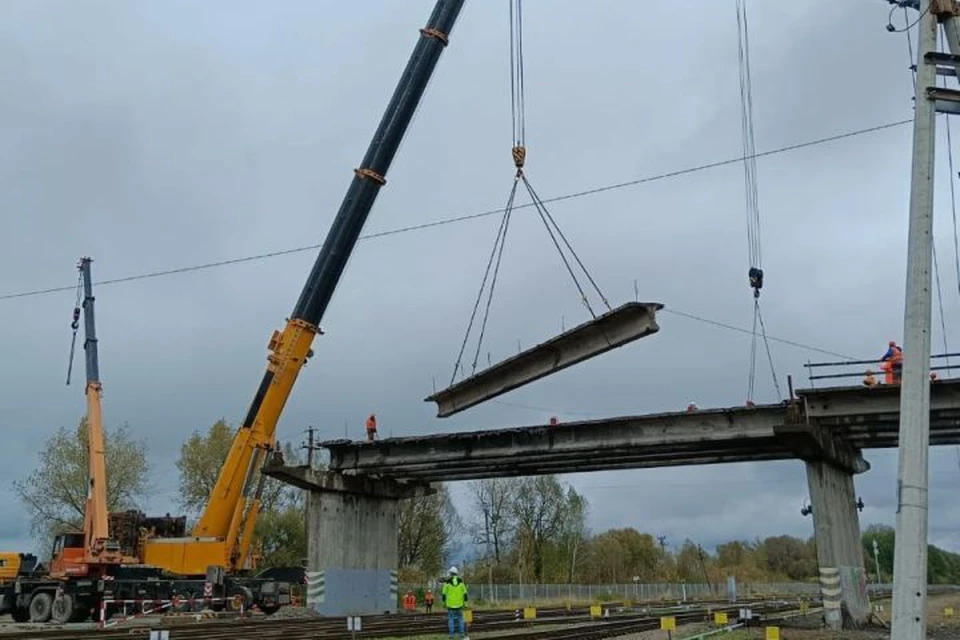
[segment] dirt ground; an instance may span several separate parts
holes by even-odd
[[[819,613],[811,615],[805,623],[798,620],[786,620],[780,627],[780,640],[890,640],[890,629],[877,625],[874,629],[861,631],[844,631],[836,632],[819,628],[809,628],[815,624],[819,627]],[[928,640],[960,640],[960,593],[951,595],[929,596],[928,601]],[[732,632],[716,634],[707,638],[721,638],[725,640],[766,640],[765,628],[759,627],[750,629],[740,629]],[[682,627],[673,633],[673,640],[683,640],[708,630],[704,625],[688,625]],[[666,631],[652,631],[620,637],[618,640],[666,640],[667,636]],[[875,603],[883,607],[876,615],[889,625],[891,601],[887,600]],[[944,617],[944,609],[952,607],[955,613],[953,617]]]

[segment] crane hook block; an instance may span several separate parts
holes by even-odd
[[[759,292],[763,285],[763,277],[764,275],[762,269],[755,267],[751,267],[749,270],[748,275],[751,288],[753,288],[755,292],[755,296],[759,296]]]
[[[524,165],[525,161],[526,151],[525,146],[521,145],[512,147],[512,155],[514,163],[517,169],[522,169]]]

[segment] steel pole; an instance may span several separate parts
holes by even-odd
[[[925,54],[935,50],[938,23],[929,0],[920,0],[920,13],[909,221],[903,345],[904,353],[900,411],[896,530],[891,638],[898,640],[926,640],[928,490],[928,462],[930,403],[929,357],[930,353],[933,190],[935,111],[933,101],[926,97],[926,88],[936,86],[935,66],[925,62]]]

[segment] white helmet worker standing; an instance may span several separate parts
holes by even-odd
[[[449,578],[444,582],[441,592],[441,597],[444,605],[447,610],[449,637],[453,640],[458,630],[462,640],[468,640],[467,630],[463,614],[463,610],[467,604],[468,597],[467,588],[463,580],[459,577],[457,566],[451,566],[449,570]]]

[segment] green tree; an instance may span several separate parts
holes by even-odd
[[[182,444],[180,456],[176,463],[179,473],[179,502],[181,507],[195,516],[204,508],[215,485],[222,466],[227,457],[234,438],[233,430],[224,419],[220,419],[211,426],[204,435],[196,431]]]
[[[259,568],[301,566],[307,554],[307,535],[304,509],[300,505],[290,504],[281,509],[263,512],[258,519],[255,529],[255,535],[261,542],[262,556],[258,564]]]
[[[196,431],[182,444],[180,456],[176,463],[179,473],[179,503],[190,515],[198,516],[207,503],[232,445],[236,431],[225,420],[221,419],[212,425],[205,434]],[[261,511],[266,512],[284,508],[289,504],[302,504],[302,492],[272,477],[265,477],[261,497]],[[285,463],[289,465],[301,465],[301,455],[287,442],[282,449]],[[259,481],[259,469],[253,481]]]
[[[643,582],[651,582],[669,577],[660,575],[660,570],[664,563],[663,559],[664,553],[651,534],[640,532],[633,528],[610,529],[589,540],[587,548],[587,566],[584,570],[586,580],[593,582],[630,583],[635,575]]]
[[[877,542],[879,562],[883,579],[889,579],[893,577],[894,552],[895,544],[895,529],[889,526],[875,524],[870,526],[863,532],[862,539],[866,566],[871,567],[870,574],[875,573],[874,567],[873,542]],[[928,582],[932,584],[955,584],[960,582],[960,555],[940,549],[934,545],[928,545],[928,559],[927,564]]]
[[[14,489],[20,499],[31,511],[31,532],[37,536],[41,554],[49,549],[53,536],[60,531],[82,530],[87,493],[89,466],[87,421],[83,417],[74,431],[62,427],[46,441],[39,454],[39,465],[25,479],[14,482]],[[148,482],[147,476],[148,468],[145,445],[133,439],[126,423],[114,430],[104,428],[106,471],[107,507],[110,512],[136,508],[147,492]]]
[[[262,554],[258,566],[299,566],[306,555],[306,532],[303,491],[271,477],[264,477],[259,515],[254,530],[255,543],[261,546]],[[180,494],[179,499],[181,506],[193,516],[197,516],[207,504],[223,465],[227,458],[235,436],[235,430],[222,418],[215,423],[204,433],[196,431],[182,444],[180,456],[176,463],[179,473]],[[285,463],[289,465],[301,465],[301,455],[287,442],[282,449]],[[258,482],[260,478],[258,469],[253,481]]]
[[[790,580],[805,580],[818,575],[818,566],[814,547],[801,539],[786,535],[766,538],[763,542],[763,548],[766,552],[767,564],[769,571],[777,576],[783,576]]]

